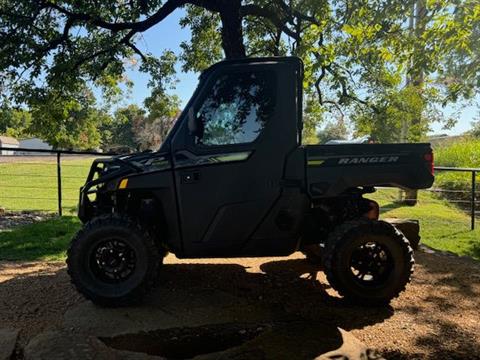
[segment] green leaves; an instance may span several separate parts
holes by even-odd
[[[14,109],[5,107],[2,109],[0,109],[0,134],[6,134],[7,136],[18,137],[25,136],[28,132],[28,128],[30,125],[32,120],[31,116],[29,112],[21,109]]]
[[[409,105],[416,104],[406,85],[412,83],[421,89],[424,104],[423,117],[431,104],[445,104],[473,96],[480,85],[480,56],[478,44],[480,39],[480,3],[476,0],[372,0],[289,0],[246,0],[240,1],[222,0],[210,1],[196,0],[102,1],[80,0],[0,1],[0,85],[3,101],[9,100],[17,105],[27,104],[42,109],[39,99],[52,102],[52,110],[60,105],[52,94],[60,94],[67,112],[46,117],[52,121],[76,121],[70,100],[77,102],[78,92],[93,85],[100,88],[108,103],[121,97],[120,84],[128,81],[124,75],[126,68],[134,64],[138,70],[150,74],[150,85],[155,93],[164,96],[176,86],[175,65],[180,63],[184,71],[202,71],[228,54],[242,54],[229,47],[244,45],[248,56],[269,56],[294,55],[302,58],[305,65],[305,80],[303,85],[310,105],[305,107],[314,116],[306,117],[310,136],[323,118],[342,117],[358,119],[350,114],[369,113],[370,123],[377,122],[390,126],[400,117],[398,97],[402,94]],[[144,52],[137,46],[138,34],[156,25],[181,6],[186,10],[180,25],[191,30],[191,39],[180,44],[181,54],[166,51],[159,57]],[[423,132],[427,127],[415,123],[412,128],[419,126]],[[226,39],[225,27],[233,38]],[[436,90],[436,96],[424,96]]]
[[[191,37],[190,41],[185,41],[180,44],[182,51],[180,58],[182,62],[182,71],[188,71],[201,72],[216,62],[220,61],[223,57],[221,42],[221,24],[219,15],[198,7],[192,6],[188,6],[186,16],[180,20],[180,25],[185,28],[190,28],[191,33]]]

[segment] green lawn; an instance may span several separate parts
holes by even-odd
[[[70,215],[60,218],[56,217],[39,223],[15,228],[10,231],[0,231],[0,260],[59,260],[64,259],[66,249],[71,238],[80,226],[79,220],[75,217],[78,201],[79,189],[85,182],[93,157],[72,158],[64,157],[61,168],[63,196],[62,194],[63,213]],[[37,210],[47,212],[58,212],[57,177],[57,168],[56,159],[51,157],[39,157],[26,159],[18,158],[5,159],[10,162],[0,162],[0,206],[8,211],[25,210]]]
[[[8,210],[30,210],[57,211],[58,207],[57,182],[57,167],[56,162],[50,156],[49,159],[19,160],[15,162],[0,162],[0,206]],[[93,158],[69,159],[67,158],[62,161],[62,188],[63,192],[62,196],[63,208],[66,211],[75,211],[78,201],[79,188],[83,185],[88,174]]]
[[[421,234],[423,243],[433,248],[450,251],[462,255],[466,255],[480,260],[480,220],[478,230],[470,231],[470,219],[468,215],[445,202],[437,199],[427,192],[421,192],[419,204],[413,207],[399,207],[395,202],[397,190],[391,189],[382,189],[368,197],[378,201],[383,206],[382,217],[394,217],[419,219],[421,223]],[[76,217],[70,216],[65,216],[61,218],[54,218],[37,224],[20,227],[9,231],[0,232],[0,260],[64,260],[66,247],[74,234],[80,227],[80,223]]]
[[[66,250],[71,239],[76,232],[80,227],[80,222],[75,216],[64,216],[62,217],[57,217],[34,224],[18,227],[8,231],[0,231],[0,260],[63,260],[66,254]]]
[[[470,216],[465,212],[448,203],[447,201],[438,199],[430,193],[425,191],[419,191],[419,203],[413,207],[404,206],[400,207],[396,204],[395,200],[399,191],[395,189],[380,189],[374,194],[368,197],[378,201],[383,208],[381,216],[386,217],[409,218],[420,220],[421,236],[421,242],[430,247],[441,250],[446,250],[461,255],[466,255],[480,260],[480,220],[477,227],[474,231],[470,231]]]

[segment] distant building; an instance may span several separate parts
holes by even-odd
[[[32,138],[28,139],[20,140],[19,145],[20,148],[29,149],[33,149],[52,150],[53,147],[49,144],[41,139],[37,138]],[[39,155],[51,155],[51,153],[42,153],[34,152],[22,151],[17,153],[20,155],[28,155],[32,156]]]
[[[0,136],[0,148],[2,148],[0,151],[0,155],[14,155],[15,151],[3,149],[4,148],[9,148],[14,149],[19,147],[19,141],[14,138],[6,136]]]

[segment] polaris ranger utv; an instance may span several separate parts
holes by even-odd
[[[158,151],[95,160],[80,194],[79,217],[84,225],[72,241],[68,253],[68,271],[76,288],[95,303],[114,306],[136,302],[154,284],[164,256],[170,251],[180,258],[288,256],[294,252],[316,246],[329,282],[342,296],[357,303],[379,305],[387,303],[404,289],[410,278],[414,261],[408,240],[392,225],[378,220],[379,208],[378,203],[363,197],[377,186],[419,189],[430,187],[433,181],[433,156],[429,144],[358,144],[302,146],[302,62],[296,58],[263,58],[225,61],[212,66],[201,75],[199,86],[165,141]]]

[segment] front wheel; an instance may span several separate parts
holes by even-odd
[[[406,237],[391,225],[382,221],[360,220],[345,223],[340,226],[329,236],[324,257],[325,272],[330,285],[349,301],[365,305],[385,305],[402,292],[410,280],[414,265],[413,252]]]
[[[73,239],[67,253],[67,261],[68,271],[72,282],[80,293],[95,303],[106,306],[117,306],[131,304],[140,301],[143,296],[154,284],[157,277],[158,270],[163,258],[151,234],[137,222],[125,216],[111,214],[95,218],[88,222],[76,235]]]

